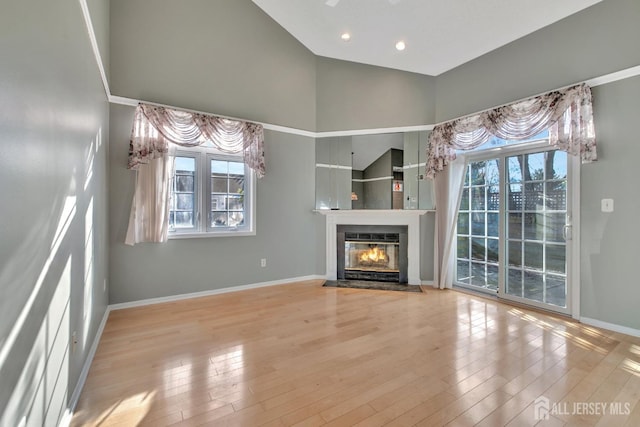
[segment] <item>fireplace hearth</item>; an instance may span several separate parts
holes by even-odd
[[[402,283],[407,283],[407,226],[371,225],[338,225],[337,230],[337,280],[361,280]]]

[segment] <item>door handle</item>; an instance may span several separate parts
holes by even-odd
[[[566,241],[571,240],[571,233],[572,225],[568,224],[565,224],[563,228],[563,239]]]

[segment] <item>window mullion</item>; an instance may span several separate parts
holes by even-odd
[[[198,198],[197,208],[198,210],[197,216],[198,220],[198,226],[197,228],[200,233],[206,231],[206,220],[204,217],[204,207],[206,191],[207,187],[205,178],[206,174],[206,157],[204,153],[198,153],[198,164],[200,169],[198,172],[198,184],[199,186],[197,190]]]
[[[507,225],[507,196],[507,160],[506,154],[498,157],[499,161],[499,212],[498,217],[499,225],[498,236],[499,240],[498,271],[498,295],[504,294],[506,290],[506,274],[508,274],[508,255],[506,251],[507,245],[504,244],[508,239],[506,223]]]

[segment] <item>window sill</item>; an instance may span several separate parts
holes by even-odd
[[[182,233],[176,233],[168,235],[168,240],[192,239],[203,238],[228,237],[254,236],[256,235],[256,231],[222,231],[218,232],[204,232]]]

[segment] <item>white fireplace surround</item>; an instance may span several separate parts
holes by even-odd
[[[408,257],[408,263],[407,276],[409,285],[421,285],[420,270],[420,216],[428,212],[435,212],[426,210],[317,210],[315,211],[326,216],[326,272],[327,280],[337,280],[337,225],[406,225],[408,233],[407,251]]]

